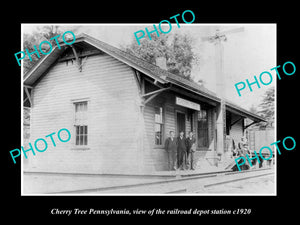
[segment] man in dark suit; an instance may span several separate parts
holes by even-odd
[[[168,161],[168,169],[171,170],[176,170],[177,168],[177,139],[175,137],[174,131],[170,131],[170,137],[166,139],[165,144],[165,150],[167,151]]]
[[[196,140],[193,135],[193,132],[191,131],[189,132],[189,136],[186,140],[187,150],[187,169],[195,170],[194,165],[194,153],[196,149]]]
[[[184,133],[185,132],[181,131],[179,137],[177,138],[178,148],[178,168],[181,168],[179,169],[184,170],[186,167],[186,149],[187,151],[186,144],[186,138],[184,137]]]

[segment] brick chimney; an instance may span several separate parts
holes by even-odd
[[[156,65],[162,69],[167,70],[166,58],[164,57],[157,57],[156,60]]]

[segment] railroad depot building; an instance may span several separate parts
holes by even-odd
[[[167,155],[164,149],[164,143],[171,130],[176,132],[176,137],[181,129],[187,133],[192,130],[197,140],[197,149],[195,156],[198,170],[217,167],[221,164],[226,151],[226,135],[232,137],[237,143],[243,135],[247,127],[243,122],[247,118],[255,123],[263,120],[262,118],[227,101],[224,103],[226,114],[221,122],[221,126],[217,126],[218,118],[220,114],[221,100],[216,94],[197,84],[138,58],[85,34],[81,34],[71,46],[61,43],[61,49],[55,47],[50,54],[43,57],[24,77],[24,105],[31,107],[30,130],[30,142],[34,143],[37,138],[42,138],[51,133],[56,132],[62,128],[67,128],[72,134],[71,141],[64,143],[56,141],[57,147],[52,147],[50,137],[47,152],[37,152],[35,156],[28,152],[28,159],[23,158],[24,171],[35,171],[83,173],[127,173],[160,171],[167,170]]]

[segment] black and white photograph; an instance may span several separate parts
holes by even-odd
[[[37,4],[26,1],[5,7],[2,20],[2,113],[3,147],[2,162],[4,179],[2,179],[3,206],[2,214],[5,221],[27,223],[105,224],[132,223],[135,219],[141,223],[174,223],[210,224],[229,223],[278,223],[279,219],[294,221],[298,214],[297,200],[299,155],[296,144],[298,131],[297,80],[297,5],[287,2],[262,4],[262,2],[197,2],[193,7],[183,2],[160,3],[148,2],[113,2],[113,8],[106,2],[41,2]]]
[[[277,67],[277,23],[213,23],[207,24],[191,23],[192,18],[187,10],[185,20],[178,17],[179,24],[171,20],[160,23],[95,24],[33,23],[21,23],[22,50],[15,55],[16,65],[21,64],[22,101],[20,106],[22,110],[22,146],[20,150],[11,153],[13,160],[19,156],[21,165],[21,196],[100,196],[104,195],[175,196],[277,196],[277,159],[279,155],[276,146],[276,84],[281,77],[292,74],[295,67],[292,61],[282,62],[281,67]],[[292,148],[294,139],[286,137],[284,144],[288,150]]]

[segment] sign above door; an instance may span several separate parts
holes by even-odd
[[[183,106],[187,108],[193,109],[199,111],[200,111],[200,104],[196,103],[193,102],[179,97],[176,97],[176,104],[182,106]]]

